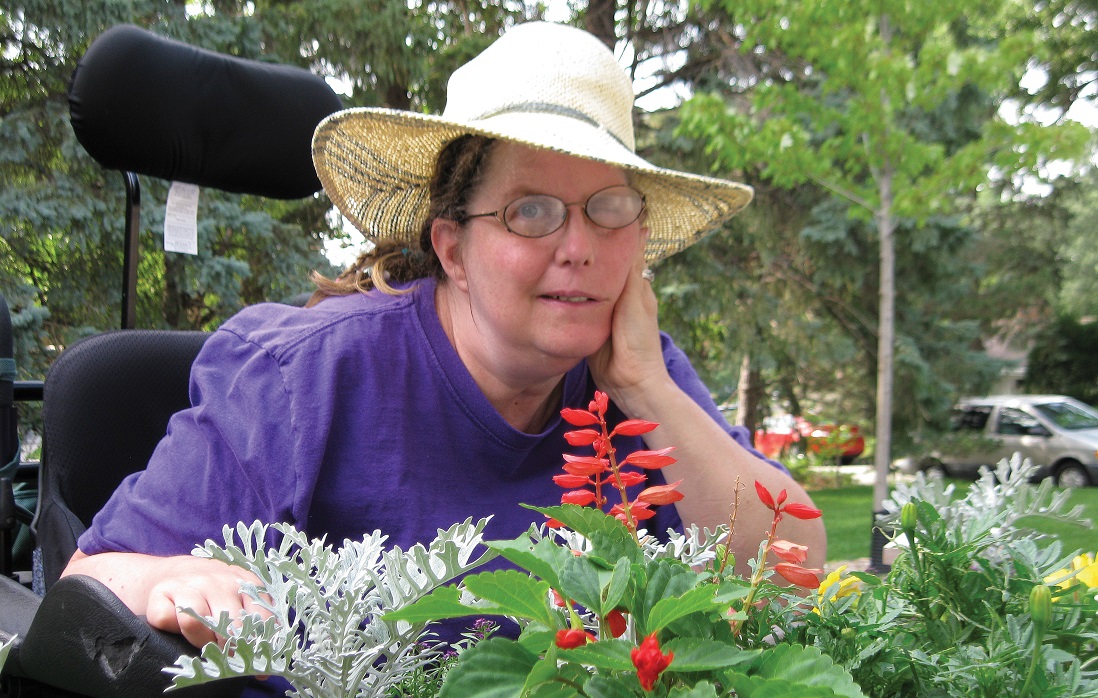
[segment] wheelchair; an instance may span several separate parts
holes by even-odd
[[[118,25],[99,35],[79,62],[68,91],[72,124],[80,144],[105,168],[121,171],[126,188],[126,246],[123,262],[121,328],[83,339],[64,349],[40,384],[14,382],[10,317],[6,301],[0,295],[0,455],[26,481],[33,466],[18,463],[16,402],[42,400],[44,453],[37,473],[38,497],[32,519],[14,503],[11,478],[0,481],[0,644],[16,638],[0,676],[0,698],[88,696],[102,698],[161,695],[171,680],[162,670],[183,654],[197,653],[183,638],[153,629],[96,580],[79,575],[58,579],[80,536],[124,476],[144,468],[172,413],[188,406],[189,368],[209,333],[134,329],[140,201],[139,174],[233,192],[285,199],[308,197],[322,189],[311,162],[311,134],[321,119],[343,107],[339,98],[321,77],[291,66],[240,59],[166,39],[132,25]],[[12,574],[11,534],[21,522],[33,533],[37,554],[30,589],[25,575]],[[236,678],[172,692],[184,696],[238,696],[244,684]]]

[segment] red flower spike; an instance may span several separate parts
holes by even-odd
[[[581,487],[588,485],[593,484],[589,477],[583,475],[567,474],[553,476],[553,482],[562,487],[569,489]]]
[[[763,484],[756,479],[755,484],[756,492],[762,504],[771,510],[775,510],[776,506],[772,495]]]
[[[650,487],[642,491],[636,498],[640,501],[652,505],[663,505],[672,503],[682,500],[685,496],[680,492],[676,491],[677,486],[682,483],[682,479],[674,483]]]
[[[596,407],[595,411],[600,415],[605,415],[608,408],[609,400],[608,394],[604,392],[596,390],[594,394],[594,403]]]
[[[573,504],[581,506],[585,506],[593,502],[596,496],[594,492],[589,490],[582,489],[580,490],[574,490],[564,493],[561,498],[561,504]]]
[[[671,663],[674,656],[673,651],[663,655],[654,633],[645,638],[639,647],[635,648],[631,651],[631,660],[637,671],[637,676],[644,691],[651,691],[655,685],[660,675]]]
[[[622,611],[615,609],[608,612],[604,619],[609,630],[613,638],[619,638],[624,634],[627,628],[627,622]]]
[[[789,563],[800,564],[806,562],[808,547],[803,545],[796,544],[786,540],[781,539],[773,541],[769,550],[782,560]]]
[[[627,471],[623,472],[620,472],[618,476],[623,486],[629,487],[647,482],[647,477],[644,473],[633,471]]]
[[[582,646],[590,642],[597,641],[591,634],[579,629],[562,629],[557,632],[556,637],[556,645],[562,649],[571,649]]]
[[[565,601],[559,592],[555,589],[551,589],[553,598],[553,602],[555,606],[562,608],[566,606]]]
[[[666,466],[675,463],[676,459],[667,454],[675,447],[671,447],[655,451],[636,451],[630,454],[622,461],[621,465],[631,464],[635,466],[647,469],[658,469]]]
[[[813,507],[800,503],[793,502],[785,506],[781,511],[799,519],[814,519],[822,516],[822,511]]]
[[[589,411],[570,408],[565,408],[561,410],[561,417],[571,425],[581,427],[594,425],[599,423],[599,419],[596,415]]]
[[[787,490],[782,489],[779,494],[776,500],[776,504],[780,507],[787,499]]]
[[[775,565],[774,570],[789,582],[798,586],[810,589],[818,589],[820,582],[819,576],[823,574],[823,569],[812,569],[804,568],[798,565],[783,562]]]
[[[639,436],[652,431],[659,426],[658,423],[636,419],[622,421],[613,431],[614,434],[628,436]]]
[[[583,429],[566,432],[564,435],[565,440],[572,446],[586,446],[594,444],[601,436],[600,432],[589,429]]]

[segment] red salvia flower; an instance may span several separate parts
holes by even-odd
[[[589,477],[583,475],[565,474],[561,474],[553,477],[553,482],[560,486],[568,489],[582,487],[588,485],[593,484]]]
[[[823,570],[819,569],[808,569],[794,564],[783,562],[775,565],[774,570],[789,582],[798,586],[810,589],[818,589],[820,582],[819,575],[823,575]]]
[[[612,434],[627,436],[639,436],[652,431],[658,427],[658,423],[642,420],[632,419],[634,420],[626,420],[617,425]]]
[[[647,503],[651,505],[663,505],[672,503],[683,499],[684,495],[676,490],[677,486],[682,483],[682,479],[674,483],[649,487],[642,491],[637,497],[639,501]]]
[[[562,629],[557,632],[555,641],[557,646],[562,649],[571,649],[582,646],[590,642],[596,641],[595,637],[589,633],[581,629]]]
[[[571,408],[565,408],[561,410],[561,417],[571,425],[582,427],[595,425],[599,423],[599,418],[590,411],[582,410]]]
[[[617,638],[624,634],[627,628],[627,622],[622,611],[617,609],[613,609],[606,615],[604,619],[612,637]]]
[[[782,560],[788,563],[800,564],[806,562],[808,549],[807,546],[796,544],[786,540],[781,539],[773,541],[769,550]]]
[[[819,518],[823,512],[805,504],[795,502],[784,504],[787,498],[787,492],[784,488],[779,494],[776,500],[761,482],[756,479],[755,484],[756,491],[761,502],[765,506],[775,512],[779,520],[782,514],[786,513],[800,519],[808,519]]]
[[[755,480],[755,486],[757,494],[762,504],[771,510],[775,510],[776,508],[773,498],[768,489],[757,480]]]
[[[636,451],[630,454],[622,461],[622,465],[631,464],[646,469],[658,469],[666,466],[675,463],[677,459],[667,455],[675,447],[670,447],[656,451],[646,451],[642,450]]]
[[[597,440],[601,438],[601,434],[597,431],[590,429],[568,431],[564,435],[565,440],[572,446],[586,446],[594,444]]]
[[[618,478],[624,486],[629,487],[647,482],[647,477],[644,473],[633,471],[625,471],[619,473]]]
[[[786,505],[781,511],[799,519],[812,519],[822,517],[822,511],[804,504],[795,502]]]
[[[673,652],[662,654],[655,633],[645,638],[639,647],[635,648],[631,651],[631,660],[637,671],[637,676],[644,691],[651,691],[655,685],[660,675],[671,663],[674,656]]]
[[[581,506],[585,506],[595,501],[596,496],[594,492],[589,490],[582,489],[566,492],[561,496],[561,504],[573,504]]]

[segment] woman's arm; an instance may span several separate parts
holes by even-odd
[[[728,521],[739,486],[738,509],[732,546],[740,572],[748,572],[747,561],[757,555],[759,542],[767,535],[773,513],[759,502],[753,487],[756,479],[776,495],[785,488],[790,502],[812,503],[804,489],[785,473],[744,449],[699,405],[673,381],[665,365],[657,323],[657,300],[649,283],[642,278],[643,252],[634,263],[635,267],[616,306],[610,340],[588,362],[596,383],[628,417],[656,422],[661,425],[644,437],[651,450],[674,446],[677,463],[662,469],[667,482],[684,481],[678,488],[685,498],[675,504],[684,524],[712,528]],[[822,521],[784,517],[779,527],[778,536],[809,547],[808,566],[821,567],[826,557],[826,538]]]
[[[237,618],[246,612],[267,613],[248,596],[240,592],[245,581],[262,587],[262,581],[249,571],[214,560],[187,555],[166,557],[124,552],[107,552],[88,556],[78,549],[60,576],[79,574],[95,578],[109,588],[137,615],[144,615],[151,626],[164,631],[181,634],[197,648],[220,638],[181,608],[188,608],[203,616],[216,618],[224,611],[232,618]]]

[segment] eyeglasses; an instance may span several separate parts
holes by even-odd
[[[465,220],[491,216],[496,218],[511,232],[522,237],[537,238],[548,236],[561,228],[567,219],[569,207],[581,203],[586,217],[597,226],[608,229],[624,228],[639,219],[646,206],[645,197],[629,186],[617,185],[597,191],[584,202],[565,203],[561,199],[547,195],[527,195],[514,200],[498,211],[466,215]]]

